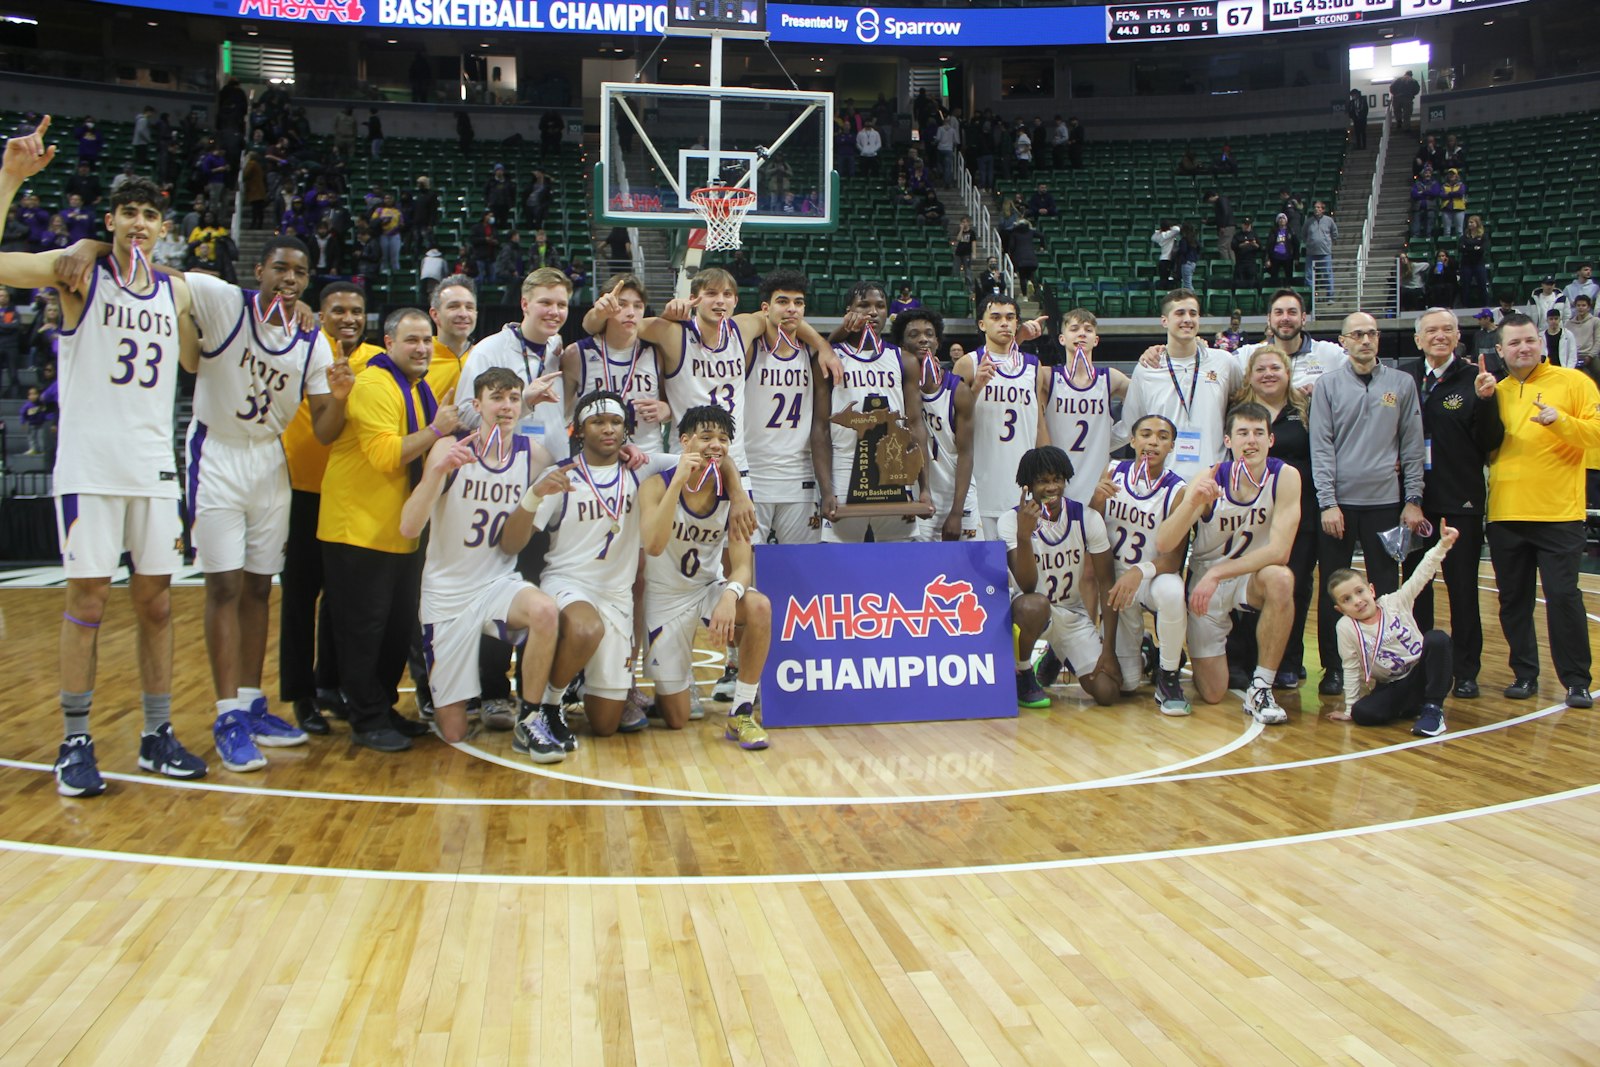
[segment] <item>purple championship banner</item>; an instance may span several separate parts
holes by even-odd
[[[1016,717],[1013,641],[1004,546],[996,542],[939,542],[894,544],[760,545],[755,549],[758,586],[772,602],[772,643],[761,682],[763,722],[769,728]]]

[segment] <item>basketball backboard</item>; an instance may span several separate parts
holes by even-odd
[[[595,170],[596,209],[602,221],[613,225],[697,228],[703,224],[688,199],[695,189],[715,185],[738,186],[756,194],[756,203],[743,220],[746,231],[802,231],[832,229],[837,220],[838,178],[833,165],[833,99],[830,93],[727,87],[607,82],[601,85],[601,151]]]

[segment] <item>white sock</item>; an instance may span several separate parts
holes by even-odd
[[[216,701],[217,712],[219,716],[228,712],[242,709],[241,705],[237,697],[232,698],[221,698]]]
[[[753,682],[736,681],[733,699],[733,704],[735,711],[746,704],[753,704],[759,683]]]
[[[263,691],[258,688],[239,687],[238,692],[238,701],[241,708],[247,709],[253,705],[254,701],[264,696]]]
[[[1276,673],[1274,669],[1258,665],[1254,672],[1253,683],[1254,687],[1272,688]]]
[[[565,687],[558,687],[547,683],[542,697],[541,704],[559,706],[561,705]]]

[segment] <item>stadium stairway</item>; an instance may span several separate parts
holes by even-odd
[[[1337,321],[1362,307],[1362,295],[1357,292],[1357,265],[1373,179],[1377,164],[1379,138],[1369,136],[1366,148],[1347,147],[1341,172],[1337,196],[1338,210],[1336,217],[1340,236],[1334,247],[1333,263],[1334,297],[1330,300],[1321,296],[1321,284],[1313,298],[1313,314],[1318,320]],[[1309,218],[1311,205],[1306,205]]]

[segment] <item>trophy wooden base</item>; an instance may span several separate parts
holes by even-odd
[[[839,504],[836,508],[837,518],[865,518],[894,516],[921,518],[931,518],[934,510],[932,502],[906,500],[875,503]]]

